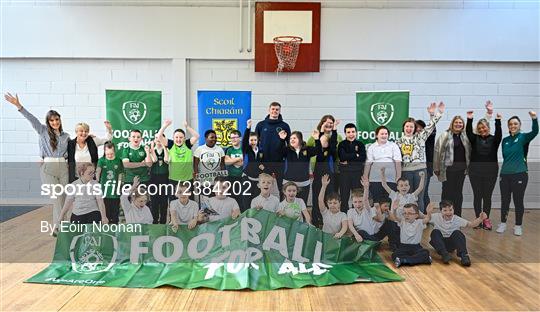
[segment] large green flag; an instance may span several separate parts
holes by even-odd
[[[389,130],[389,140],[394,141],[398,139],[402,133],[402,124],[405,119],[409,117],[409,91],[360,91],[356,93],[356,117],[358,132],[358,138],[365,144],[373,143],[375,140],[375,129],[380,126],[386,126]]]
[[[106,115],[112,126],[113,130],[113,142],[117,146],[117,151],[128,146],[128,139],[130,134],[130,130],[137,129],[142,132],[143,146],[153,140],[155,135],[161,126],[161,91],[144,91],[122,90],[106,90]]]
[[[230,218],[200,225],[191,231],[182,225],[175,233],[167,225],[108,225],[101,228],[97,225],[88,225],[83,231],[59,232],[53,262],[44,270],[31,278],[26,282],[56,284],[150,288],[167,285],[185,288],[206,287],[216,289],[242,289],[265,290],[281,288],[297,288],[309,285],[321,286],[359,282],[375,282],[398,281],[402,278],[384,265],[376,252],[377,242],[358,243],[348,238],[336,240],[332,236],[306,224],[262,210],[249,209],[235,220]],[[114,232],[105,227],[125,227]],[[68,225],[76,229],[75,224]]]

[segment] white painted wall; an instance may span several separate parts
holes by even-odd
[[[1,12],[2,55],[6,57],[145,58],[233,59],[253,59],[253,53],[239,53],[239,9],[232,7],[113,7],[47,6],[4,6]],[[500,61],[539,61],[539,9],[511,8],[503,9],[395,9],[323,8],[321,15],[321,60],[393,60]],[[248,39],[244,28],[244,45]]]

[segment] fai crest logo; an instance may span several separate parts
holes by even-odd
[[[238,121],[237,119],[212,119],[212,128],[216,131],[217,139],[217,144],[225,147],[227,146],[231,146],[231,144],[229,136],[231,131],[237,129]]]
[[[80,273],[95,273],[107,271],[114,265],[117,257],[117,253],[118,243],[116,237],[108,234],[96,233],[86,233],[73,237],[70,247],[70,257],[73,271]]]
[[[376,103],[372,105],[371,106],[370,111],[371,117],[374,122],[380,126],[384,126],[388,124],[392,119],[394,114],[394,109],[393,104],[380,102],[382,103]]]
[[[206,153],[202,153],[200,158],[200,162],[207,171],[214,171],[218,169],[220,165],[220,156],[218,153],[214,152],[204,152]]]
[[[145,103],[140,101],[127,101],[129,102],[124,102],[122,106],[122,110],[124,117],[127,121],[133,125],[136,125],[143,121],[147,113],[147,107]]]

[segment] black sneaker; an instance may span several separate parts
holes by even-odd
[[[398,257],[396,257],[394,261],[394,263],[396,267],[397,268],[399,268],[400,267],[402,263],[401,264],[401,259]]]
[[[471,266],[471,262],[470,258],[468,254],[466,254],[461,257],[461,264],[466,267],[467,267]]]
[[[446,253],[442,255],[442,260],[444,264],[449,264],[452,258],[452,256],[448,253]]]

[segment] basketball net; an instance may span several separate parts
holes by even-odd
[[[278,62],[277,72],[281,72],[285,69],[290,70],[294,69],[299,51],[300,45],[302,41],[302,37],[290,36],[280,36],[273,39],[274,43],[275,51]]]

